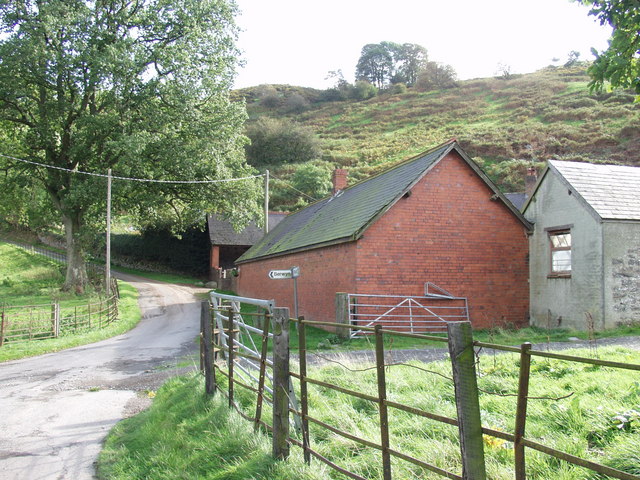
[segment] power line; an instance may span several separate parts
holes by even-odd
[[[276,177],[271,174],[271,178],[272,178],[281,182],[287,187],[299,193],[313,201],[317,201],[319,199],[314,198],[307,194],[297,189],[291,185],[291,184],[284,180],[280,179]]]
[[[111,178],[121,180],[142,182],[151,183],[180,184],[205,184],[222,183],[239,181],[263,177],[265,174],[259,174],[245,177],[211,180],[168,180],[148,179],[129,177],[125,177],[112,175]],[[40,163],[3,154],[0,153],[0,157],[38,166],[72,173],[105,178],[109,178],[107,174],[104,174],[74,170],[57,166]]]

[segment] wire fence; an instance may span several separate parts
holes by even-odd
[[[119,286],[116,278],[111,278],[110,296],[91,299],[84,303],[70,302],[55,302],[33,305],[18,305],[0,304],[0,347],[9,343],[13,343],[54,338],[70,334],[81,333],[105,327],[117,319],[118,315]],[[4,239],[3,242],[9,243],[30,253],[40,255],[60,263],[66,263],[66,255],[49,249]],[[104,271],[104,266],[90,263],[88,267],[98,271]]]
[[[609,478],[628,480],[640,480],[639,476],[550,447],[526,435],[527,406],[534,397],[529,397],[531,358],[538,357],[639,372],[639,365],[534,350],[528,343],[513,347],[473,341],[469,322],[453,322],[449,325],[448,338],[399,332],[386,329],[379,325],[368,330],[375,340],[375,367],[377,382],[377,394],[366,393],[308,376],[307,368],[306,330],[308,326],[335,327],[333,323],[317,322],[289,318],[288,309],[275,308],[273,315],[263,316],[261,356],[247,355],[234,342],[234,331],[238,330],[232,309],[227,312],[229,321],[223,328],[231,342],[225,346],[218,340],[223,332],[212,325],[213,311],[208,303],[203,303],[202,328],[202,362],[208,394],[219,390],[228,397],[230,406],[248,420],[272,432],[274,456],[284,458],[289,455],[289,446],[297,446],[303,450],[305,461],[310,463],[312,456],[348,478],[364,480],[363,476],[348,470],[314,448],[309,425],[331,432],[366,449],[379,451],[381,476],[385,480],[392,480],[392,460],[406,462],[443,478],[485,480],[486,476],[483,435],[512,443],[514,479],[525,480],[527,452],[533,450]],[[387,396],[386,370],[395,364],[389,362],[384,340],[385,336],[403,336],[447,343],[452,364],[452,375],[457,411],[457,417],[448,417],[407,404],[390,400]],[[489,349],[517,354],[519,363],[518,385],[514,427],[512,432],[502,431],[482,425],[478,404],[479,390],[476,379],[476,349]],[[440,467],[434,459],[422,459],[390,446],[389,411],[400,411],[458,428],[462,471],[455,472]],[[314,386],[316,391],[330,390],[377,406],[380,434],[377,440],[366,439],[313,416],[309,411],[309,386]],[[261,372],[255,384],[237,380],[234,369],[246,358],[258,364]],[[297,323],[298,341],[298,371],[292,371],[289,364],[289,321]],[[251,415],[236,402],[234,390],[236,386],[256,394]],[[300,400],[300,408],[290,402],[290,378],[296,379]],[[290,433],[289,413],[301,417],[301,430]],[[266,400],[272,405],[272,421],[268,424],[262,413],[262,405]],[[270,396],[265,391],[264,371],[271,370],[272,378]],[[216,380],[216,375],[226,376],[228,385],[225,391]],[[270,360],[267,345],[271,329],[273,354]],[[226,359],[225,365],[215,359]],[[559,400],[564,397],[546,399]],[[363,326],[350,326],[359,329]]]
[[[117,283],[114,278],[113,295],[84,303],[71,306],[66,306],[58,302],[47,304],[14,306],[10,305],[0,305],[0,347],[10,343],[56,338],[70,334],[81,333],[105,327],[115,321],[118,316],[118,292]]]

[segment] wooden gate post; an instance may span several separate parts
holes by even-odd
[[[273,445],[272,454],[277,459],[286,459],[289,455],[289,400],[288,396],[289,386],[289,369],[290,365],[289,348],[289,308],[276,307],[273,312],[273,435],[272,439]]]
[[[215,372],[213,362],[213,340],[211,324],[211,311],[209,301],[203,301],[201,304],[201,323],[202,331],[201,338],[202,356],[205,378],[205,391],[207,395],[212,395],[215,393],[216,385]]]
[[[475,367],[472,332],[470,322],[449,322],[447,326],[449,342],[448,343],[452,366],[455,390],[455,395],[459,426],[460,444],[463,467],[463,480],[486,480],[486,472],[478,391]]]
[[[349,325],[350,321],[349,314],[349,305],[348,294],[346,293],[337,292],[335,298],[336,323],[339,325]],[[336,333],[338,337],[348,339],[350,336],[351,332],[350,328],[338,327],[337,326]]]
[[[527,405],[529,385],[531,358],[530,351],[532,347],[531,343],[527,342],[521,345],[520,366],[518,394],[516,413],[515,430],[514,451],[516,480],[526,480],[525,457],[525,448],[523,442],[523,438],[525,434],[527,411]]]

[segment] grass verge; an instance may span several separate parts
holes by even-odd
[[[283,462],[276,461],[270,456],[271,448],[269,438],[264,434],[254,432],[251,424],[234,412],[228,410],[225,398],[220,394],[208,399],[204,394],[204,386],[201,375],[190,375],[169,380],[157,393],[151,407],[135,417],[122,421],[111,431],[98,461],[97,473],[99,479],[120,480],[147,479],[163,480],[186,479],[219,480],[287,480],[291,479],[314,480],[328,479],[325,469],[315,465],[311,468],[306,467],[298,460]]]
[[[177,274],[154,272],[143,270],[139,270],[121,266],[115,266],[111,268],[115,271],[135,275],[141,277],[164,282],[169,283],[192,285],[197,286],[204,286],[204,280]]]
[[[310,471],[301,466],[301,450],[293,446],[290,462],[280,463],[269,458],[269,442],[265,435],[252,434],[252,424],[227,409],[225,398],[219,394],[210,399],[205,398],[203,381],[197,375],[171,381],[160,390],[150,410],[119,424],[111,433],[99,461],[99,477],[105,479],[167,479],[171,478],[236,479],[343,478],[314,460]],[[640,381],[627,371],[547,359],[533,358],[527,429],[527,437],[554,448],[637,475],[640,467]],[[455,403],[450,364],[444,361],[425,364],[414,362],[389,367],[387,375],[387,394],[389,399],[444,416],[455,417]],[[456,473],[461,470],[457,427],[424,419],[390,408],[391,448]],[[484,426],[513,433],[519,365],[517,355],[482,356],[478,366],[482,422]],[[376,404],[325,388],[310,385],[310,415],[335,427],[376,443],[380,434]],[[311,424],[311,446],[338,464],[366,478],[382,479],[380,453]],[[310,369],[310,377],[375,396],[377,375],[366,365],[331,365]],[[527,449],[527,478],[534,480],[593,480],[603,478],[585,469]],[[513,476],[513,444],[499,439],[483,436],[488,478],[495,480],[511,480]],[[443,478],[411,464],[394,459],[392,464],[393,480]],[[616,347],[599,348],[599,357],[627,363],[639,363],[640,353]],[[238,387],[235,399],[252,415],[256,396]],[[579,349],[567,353],[589,357],[589,350]],[[266,406],[262,417],[270,422],[271,410]]]
[[[138,304],[138,291],[127,283],[120,282],[119,319],[106,327],[82,334],[63,336],[58,338],[17,343],[6,343],[0,350],[0,362],[54,352],[73,347],[92,343],[118,335],[131,329],[140,321],[141,313]]]

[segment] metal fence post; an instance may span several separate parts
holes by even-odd
[[[347,293],[337,292],[335,298],[336,323],[339,325],[349,325],[350,321],[349,314],[349,302]],[[336,327],[336,333],[339,337],[348,339],[350,337],[351,331],[349,328],[341,327]]]
[[[289,354],[289,308],[276,307],[273,312],[273,436],[272,440],[273,444],[272,455],[278,459],[286,459],[289,455],[289,400],[288,396],[290,359]]]
[[[228,379],[229,383],[228,388],[228,394],[229,406],[231,409],[234,405],[234,364],[235,360],[234,355],[235,351],[234,336],[235,332],[234,325],[234,313],[232,308],[228,308],[228,324],[227,335],[228,357]]]
[[[529,353],[532,347],[531,343],[528,342],[521,345],[519,382],[515,426],[514,454],[515,460],[515,476],[516,480],[526,480],[525,457],[525,448],[522,442],[525,433],[527,409],[527,401],[529,386],[531,356]]]
[[[472,331],[470,322],[452,322],[447,325],[449,344],[449,350],[452,366],[455,390],[455,395],[459,426],[460,444],[463,467],[463,480],[486,480],[486,472],[478,391],[475,367]]]

